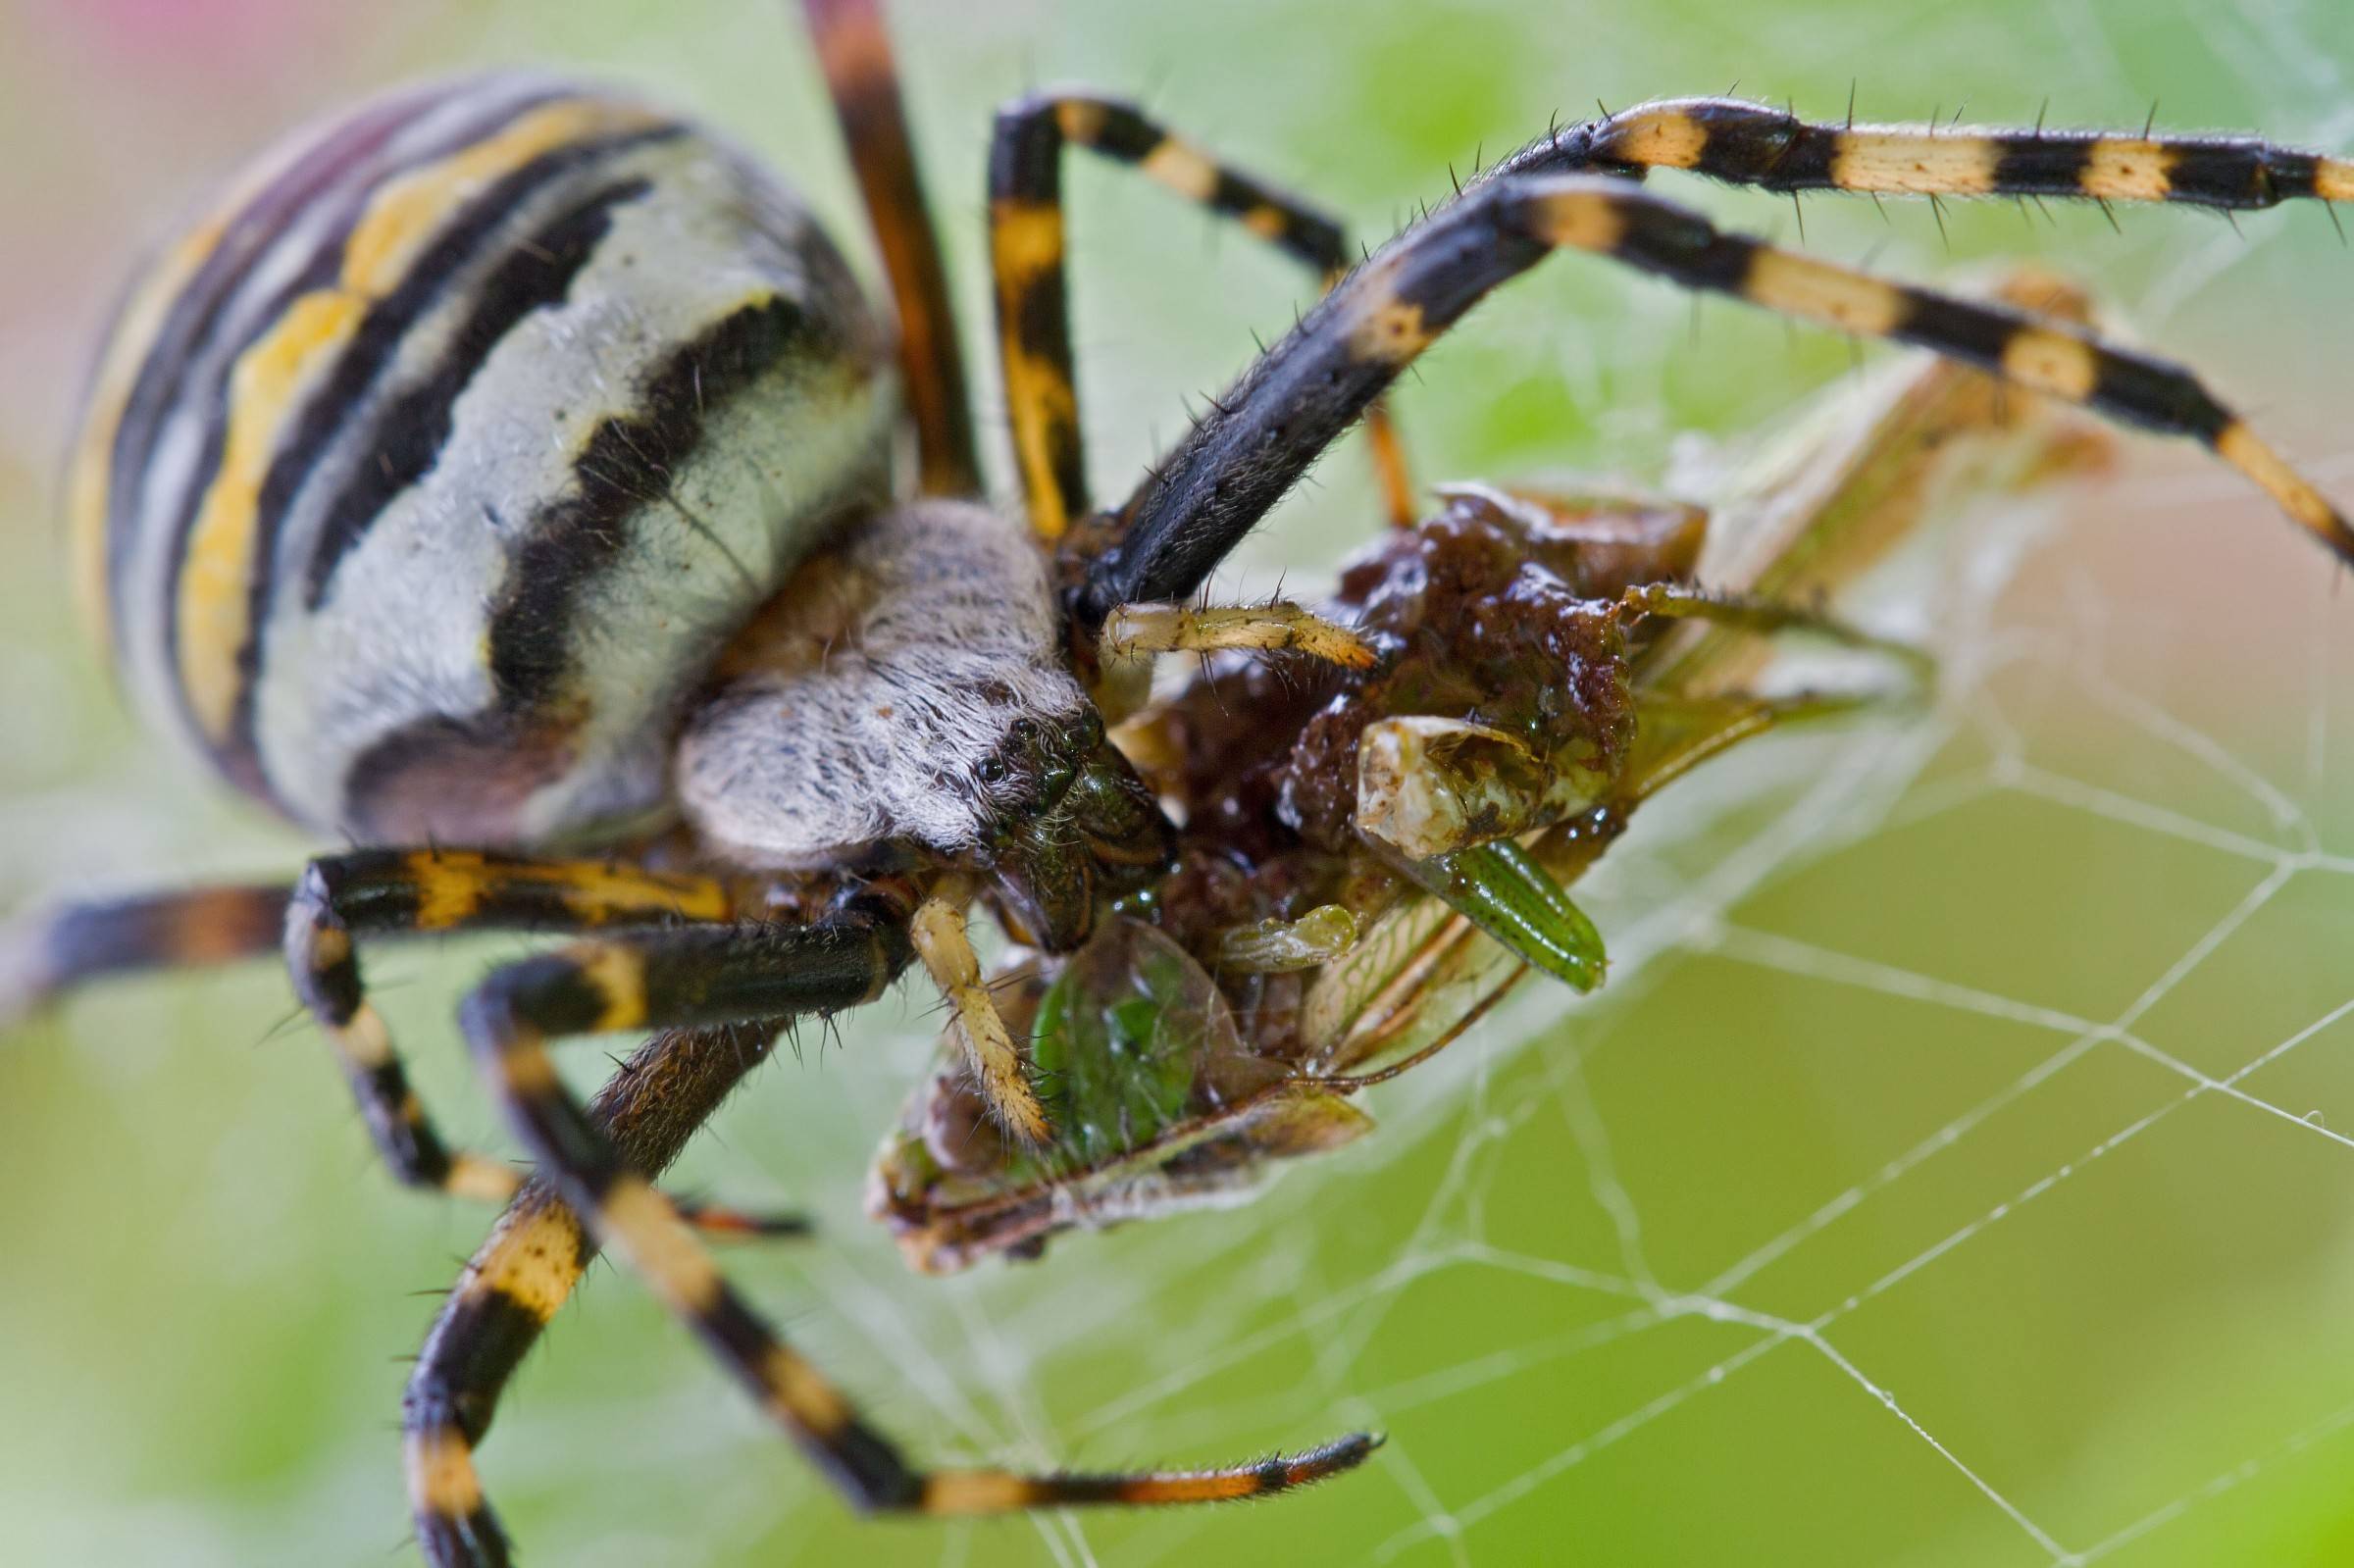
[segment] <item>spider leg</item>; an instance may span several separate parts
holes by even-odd
[[[597,1249],[579,1219],[541,1177],[527,1184],[471,1260],[437,1315],[418,1357],[403,1399],[404,1445],[417,1532],[427,1557],[439,1568],[496,1568],[512,1561],[508,1543],[475,1473],[471,1454],[487,1430],[506,1382],[575,1287]],[[770,1023],[664,1032],[642,1045],[601,1088],[589,1112],[634,1168],[658,1175],[724,1099],[770,1052],[782,1024]]]
[[[1186,597],[1363,408],[1487,292],[1561,247],[1594,252],[1697,290],[1715,292],[1863,336],[1898,339],[1996,372],[2009,382],[2155,430],[2197,438],[2266,490],[2288,515],[2344,559],[2354,560],[2354,531],[2321,494],[2184,369],[2109,346],[2081,329],[1878,278],[1724,232],[1699,215],[1611,177],[1545,176],[1487,181],[1405,235],[1343,282],[1229,392],[1121,509],[1118,535],[1090,563],[1078,609],[1083,624],[1096,628],[1119,604]]]
[[[0,1024],[8,1023],[91,981],[154,970],[219,965],[285,951],[289,906],[303,901],[294,885],[254,885],[202,887],[68,906],[20,921],[0,936]],[[426,882],[406,863],[427,853],[370,851],[318,862],[312,870],[328,891],[325,906],[303,916],[306,969],[340,940],[347,952],[352,936],[395,936],[470,927],[578,925],[578,918],[536,907],[522,888],[536,876],[542,896],[554,883],[555,863],[512,861],[496,875],[489,857],[435,852],[431,882],[442,899],[479,898],[481,908],[457,923],[421,918]],[[363,999],[341,1027],[327,1023],[375,1137],[402,1182],[480,1201],[506,1201],[522,1179],[506,1164],[445,1149],[424,1116],[386,1040],[377,1069],[360,1072],[345,1041],[355,1033],[363,1054],[383,1038],[383,1025]],[[720,1238],[784,1237],[807,1234],[806,1218],[689,1200],[679,1206],[696,1228]],[[599,863],[574,866],[574,897],[597,880],[629,875]],[[342,980],[332,973],[320,985],[338,995]],[[684,879],[651,879],[676,890]],[[357,995],[357,967],[350,967],[349,982]]]
[[[285,958],[297,995],[328,1035],[384,1159],[402,1184],[496,1201],[511,1198],[521,1180],[507,1164],[445,1146],[413,1090],[382,1016],[365,996],[354,937],[392,932],[444,932],[511,928],[576,931],[613,924],[669,920],[721,921],[733,911],[727,889],[711,879],[658,873],[598,861],[557,861],[511,855],[430,850],[365,850],[312,862],[294,890],[284,927]]]
[[[1057,538],[1089,506],[1069,329],[1060,163],[1066,146],[1079,145],[1148,177],[1314,268],[1328,287],[1356,260],[1341,224],[1313,207],[1219,161],[1152,121],[1128,102],[1084,92],[1058,92],[1020,99],[998,112],[990,160],[990,221],[1002,376],[1016,457],[1033,528],[1044,538]],[[1396,431],[1377,403],[1365,416],[1379,479],[1393,522],[1409,525],[1415,514],[1414,492]]]
[[[273,953],[281,942],[290,888],[280,884],[198,887],[66,905],[29,914],[0,929],[0,1027],[29,1014],[71,989],[96,980],[161,969],[218,965]]]
[[[915,427],[922,490],[931,494],[974,495],[982,488],[955,316],[899,93],[895,60],[878,0],[803,0],[803,11],[880,252],[898,319],[902,390]]]
[[[1368,670],[1378,661],[1378,651],[1354,631],[1286,600],[1254,605],[1198,607],[1167,603],[1123,605],[1111,611],[1091,650],[1095,672],[1091,684],[1095,702],[1107,723],[1118,724],[1150,702],[1154,655],[1172,653],[1203,654],[1227,650],[1265,652],[1292,651],[1346,669]]]
[[[479,1064],[558,1192],[586,1217],[599,1240],[627,1261],[853,1505],[871,1511],[970,1514],[1078,1503],[1165,1503],[1254,1496],[1300,1486],[1352,1467],[1372,1450],[1374,1439],[1355,1436],[1295,1458],[1199,1472],[1024,1476],[993,1469],[927,1472],[912,1468],[890,1441],[862,1421],[843,1393],[788,1345],[731,1285],[665,1198],[629,1165],[557,1077],[547,1046],[556,1037],[599,1031],[700,1024],[846,1008],[877,997],[911,957],[912,889],[874,883],[813,926],[740,925],[626,935],[514,964],[494,973],[468,1001],[462,1018]],[[429,1507],[474,1502],[461,1488],[437,1497],[438,1454],[428,1448],[423,1465]]]
[[[361,851],[313,861],[294,889],[283,928],[285,959],[298,997],[328,1035],[384,1160],[404,1185],[494,1201],[511,1198],[521,1179],[506,1163],[445,1146],[412,1088],[382,1016],[365,996],[354,937],[384,933],[509,929],[579,931],[606,925],[673,920],[719,921],[733,913],[728,889],[712,879],[660,873],[600,861],[546,860],[515,855],[428,849]]]
[[[2021,196],[2106,201],[2169,202],[2224,210],[2263,209],[2291,200],[2354,201],[2354,163],[2243,136],[2161,136],[2016,128],[1812,124],[1767,106],[1726,98],[1690,98],[1640,105],[1529,146],[1505,164],[1508,173],[1570,172],[1599,166],[1690,170],[1724,181],[1778,192],[1820,190],[1882,194]]]

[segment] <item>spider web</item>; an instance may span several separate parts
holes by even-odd
[[[2354,1281],[2345,1206],[2354,1002],[2341,955],[2354,927],[2354,849],[2341,792],[2353,632],[2333,573],[2222,478],[2137,445],[2123,480],[2068,498],[2057,533],[2021,508],[1881,606],[1942,624],[1943,697],[1924,719],[1744,754],[1663,803],[1585,890],[1617,957],[1608,993],[1579,1009],[1535,986],[1445,1062],[1373,1097],[1379,1144],[1292,1174],[1251,1209],[1062,1242],[1042,1266],[923,1290],[837,1262],[810,1275],[848,1354],[910,1380],[885,1416],[969,1452],[1042,1465],[1224,1457],[1367,1424],[1391,1433],[1377,1471],[1283,1506],[1299,1517],[1082,1517],[943,1532],[940,1559],[1147,1563],[1234,1554],[1390,1562],[1518,1561],[1574,1547],[1597,1560],[1981,1563],[2203,1562],[2323,1555],[2346,1529],[2333,1482],[2354,1459],[2354,1389],[2338,1310]],[[2150,325],[2218,290],[2250,253],[2227,233],[2183,248],[2128,312]],[[2354,477],[2343,453],[2312,465],[2340,491]]]
[[[1060,1240],[1040,1265],[919,1282],[860,1215],[856,1173],[929,1057],[933,1019],[918,1002],[883,1008],[763,1074],[682,1169],[685,1188],[812,1207],[826,1230],[819,1246],[731,1251],[736,1276],[921,1456],[1046,1466],[1226,1460],[1378,1426],[1391,1442],[1359,1475],[1266,1508],[896,1527],[880,1536],[843,1514],[629,1283],[602,1269],[516,1384],[484,1466],[522,1542],[544,1561],[1180,1563],[1207,1558],[1444,1563],[1528,1560],[2134,1564],[2320,1559],[2346,1540],[2354,1374],[2342,1326],[2354,1294],[2354,990],[2343,956],[2354,934],[2354,623],[2332,572],[2226,476],[2137,442],[2117,479],[1997,513],[1882,585],[1877,613],[1934,637],[1945,677],[1930,712],[1749,747],[1663,797],[1581,890],[1615,955],[1611,985],[1578,1006],[1533,985],[1442,1059],[1368,1096],[1378,1136],[1288,1174],[1249,1207]],[[298,1109],[242,1089],[204,1103],[238,1152],[195,1167],[184,1224],[202,1239],[156,1275],[226,1315],[233,1278],[318,1281],[318,1313],[374,1314],[320,1360],[315,1447],[239,1490],[0,1493],[27,1557],[377,1562],[401,1529],[387,1412],[400,1376],[351,1374],[413,1340],[419,1309],[386,1310],[385,1253],[434,1284],[481,1226],[382,1190],[329,1081],[293,1043],[258,1058],[299,1085]],[[1672,405],[1735,430],[1839,366],[1838,349],[1714,311],[1693,334],[1680,298],[1609,280],[1473,323],[1432,380],[1513,386],[1546,321],[1617,312],[1611,333],[1550,347],[1541,373],[1598,406],[1585,446],[1639,474],[1665,462]],[[2257,317],[2246,291],[2319,222],[2252,224],[2249,241],[2147,213],[2129,218],[2125,320],[2233,388],[2281,398],[2254,411],[2341,498],[2354,489],[2327,350],[2238,357],[2212,320]],[[151,780],[98,795],[43,778],[8,795],[11,888],[186,858],[214,829]],[[154,999],[77,1013],[69,1047],[106,1085],[149,1094],[169,1050],[238,1049],[281,1002],[269,977],[195,985],[210,1035]],[[380,962],[390,1013],[455,1135],[494,1143],[496,1125],[444,1048],[449,989],[512,947]],[[2181,8],[2223,74],[2323,105],[2349,95],[2297,6],[2247,9],[2230,23]],[[1370,510],[1336,462],[1304,529],[1287,522],[1237,585],[1263,592],[1286,565],[1303,587]],[[1406,412],[1450,472],[1525,475],[1528,456],[1480,443],[1508,398],[1454,409],[1432,389]],[[1091,384],[1124,408],[1169,384],[1158,323],[1088,329]],[[2133,43],[2112,9],[2054,7],[2096,115]],[[1150,197],[1088,183],[1081,246],[1170,222]],[[35,748],[77,744],[51,678],[16,663],[6,711],[36,716]],[[1880,265],[1921,278],[1949,267],[1917,208]],[[1811,205],[1810,249],[1852,258],[1890,241]],[[2014,228],[1959,215],[1965,255],[2020,251]],[[1098,431],[1100,472],[1142,459],[1151,430]],[[1685,384],[1693,367],[1772,391],[1711,405]],[[2043,249],[2066,266],[2106,229],[2066,220]],[[258,1374],[200,1317],[185,1340]],[[268,870],[285,858],[214,849],[210,869]],[[2354,139],[2344,115],[2295,127],[2331,147]],[[321,1261],[322,1230],[379,1237]],[[271,1155],[309,1117],[325,1131]]]
[[[2112,489],[1950,648],[1947,696],[1921,723],[1727,765],[1717,795],[1627,844],[1590,890],[1618,958],[1610,996],[1572,1014],[1537,990],[1445,1063],[1374,1099],[1385,1146],[1294,1174],[1252,1210],[1062,1245],[1037,1270],[942,1286],[943,1304],[846,1268],[817,1274],[833,1319],[866,1325],[865,1351],[914,1383],[912,1420],[981,1452],[1051,1463],[1234,1452],[1237,1442],[1305,1441],[1356,1420],[1391,1430],[1378,1476],[1302,1503],[1337,1561],[1515,1560],[1535,1543],[1614,1527],[1627,1554],[1653,1559],[2184,1562],[2334,1522],[2300,1497],[2354,1456],[2354,1389],[2330,1307],[2354,1282],[2341,1216],[2354,998],[2338,965],[2354,866],[2328,793],[2354,631],[2310,562],[2287,552],[2248,601],[2284,610],[2266,635],[2233,635],[2212,729],[2142,656],[2200,597],[2119,606],[2106,575],[2251,510],[2187,475]],[[1267,1537],[1201,1517],[1134,1523],[1074,1516],[1037,1526],[1058,1561],[1153,1562]],[[2291,674],[2305,688],[2302,734],[2283,779],[2246,761],[2232,693]],[[1805,1432],[1807,1507],[1749,1508],[1778,1446]],[[1131,1385],[1091,1403],[1067,1404],[1050,1386],[1101,1357],[1133,1368]],[[2115,1339],[2135,1350],[2073,1380],[2053,1365]],[[1613,1517],[1608,1498],[1624,1487],[1687,1525]],[[1385,1258],[1327,1240],[1373,1211]],[[1899,1518],[1873,1518],[1852,1498],[1886,1484],[1908,1498]],[[1683,1132],[1659,1108],[1733,1091]],[[2041,942],[2078,951],[2099,985],[2032,954]],[[2110,950],[2078,922],[2154,925]],[[945,1552],[995,1556],[998,1538],[951,1536]],[[2180,905],[2161,918],[2119,905],[2129,891]],[[2140,1246],[2174,1253],[2159,1270],[2131,1266]]]
[[[1612,984],[1582,1007],[1533,986],[1449,1056],[1371,1096],[1378,1137],[1287,1176],[1251,1207],[1059,1241],[1042,1264],[919,1285],[868,1238],[800,1260],[742,1260],[769,1298],[818,1301],[801,1334],[925,1449],[1041,1466],[1222,1459],[1377,1425],[1392,1441],[1364,1475],[1263,1510],[945,1527],[906,1548],[909,1560],[1158,1563],[1210,1554],[1401,1562],[1522,1561],[1575,1543],[1601,1560],[2152,1564],[2313,1553],[2345,1527],[2334,1481],[2354,1459],[2354,1385],[2340,1327],[2354,1267],[2344,1201],[2354,1114],[2354,995],[2341,957],[2354,926],[2354,825],[2330,785],[2346,777],[2353,627],[2328,569],[2227,479],[2141,447],[2117,481],[1974,520],[1966,543],[1888,584],[1882,613],[1934,622],[1947,681],[1928,715],[1763,746],[1677,786],[1581,890],[1614,949]],[[837,1530],[822,1499],[782,1528],[764,1432],[699,1454],[693,1518],[752,1560],[790,1538],[811,1553],[875,1549]],[[826,1059],[823,1093],[849,1095],[858,1133],[709,1169],[798,1192],[881,1123],[924,1059],[923,1020]],[[594,1458],[562,1436],[571,1408],[504,1435],[536,1481],[563,1494]],[[600,1425],[709,1444],[709,1401],[669,1393],[604,1411]],[[2354,457],[2314,465],[2336,489],[2354,482]],[[833,1191],[824,1215],[854,1226],[852,1193]],[[591,1526],[572,1549],[624,1551]]]
[[[2354,1258],[2344,1202],[2354,1111],[2354,993],[2336,957],[2354,927],[2354,855],[2328,784],[2344,774],[2354,625],[2299,541],[2250,546],[2232,584],[2120,597],[2136,564],[2270,519],[2187,467],[2077,495],[2058,537],[2018,527],[1947,632],[1945,695],[1922,719],[1782,743],[1678,787],[1585,887],[1616,957],[1611,986],[1574,1010],[1535,986],[1448,1056],[1371,1097],[1378,1137],[1285,1177],[1251,1207],[1059,1241],[1040,1265],[917,1284],[857,1224],[838,1175],[921,1065],[925,1019],[853,1035],[813,1076],[858,1114],[795,1115],[784,1148],[772,1113],[738,1107],[697,1177],[798,1193],[818,1171],[833,1245],[801,1258],[736,1256],[766,1298],[816,1303],[793,1329],[923,1449],[1040,1465],[1225,1458],[1374,1424],[1392,1441],[1362,1475],[1265,1509],[943,1526],[892,1546],[911,1561],[1182,1562],[1206,1554],[1384,1562],[1520,1561],[1574,1542],[1603,1560],[2141,1564],[2310,1556],[2344,1528],[2337,1483],[2354,1454],[2354,1374],[2340,1343]],[[625,1521],[672,1486],[713,1562],[873,1549],[706,1390],[589,1400],[527,1390],[498,1439],[493,1477],[551,1505],[533,1525],[565,1560],[621,1562],[648,1542]],[[671,1477],[614,1472],[631,1504],[582,1502],[623,1431]],[[2232,627],[2226,650],[2180,647],[2184,621]],[[2268,682],[2277,710],[2251,730],[2248,690]],[[2320,465],[2332,483],[2354,482],[2354,459]]]

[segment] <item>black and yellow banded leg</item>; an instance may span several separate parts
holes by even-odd
[[[327,1032],[381,1153],[401,1183],[479,1200],[505,1202],[522,1180],[505,1162],[448,1148],[425,1114],[381,1015],[365,995],[354,940],[394,933],[441,933],[494,929],[574,932],[615,925],[727,920],[733,912],[729,891],[713,879],[658,873],[608,862],[444,850],[368,850],[313,861],[294,890],[282,927],[285,957],[297,996]],[[769,1222],[715,1208],[714,1229],[761,1233]]]
[[[1358,1435],[1297,1457],[1200,1472],[1025,1476],[993,1469],[925,1472],[912,1467],[888,1439],[861,1420],[845,1396],[787,1344],[721,1274],[707,1250],[646,1179],[629,1166],[558,1078],[547,1048],[552,1039],[574,1035],[850,1007],[874,998],[911,958],[906,907],[889,911],[854,907],[812,927],[691,928],[587,942],[499,970],[468,1000],[463,1021],[478,1062],[557,1191],[586,1217],[600,1242],[625,1259],[851,1503],[864,1511],[972,1514],[1079,1503],[1175,1503],[1264,1495],[1354,1467],[1376,1443]],[[438,1456],[427,1455],[428,1479],[439,1471]]]
[[[1060,159],[1066,146],[1078,145],[1140,172],[1173,192],[1223,217],[1314,269],[1328,288],[1356,261],[1341,224],[1305,202],[1239,171],[1160,126],[1128,102],[1085,93],[1060,92],[1020,99],[998,111],[990,160],[990,221],[1001,371],[1017,465],[1033,528],[1043,538],[1057,538],[1089,506],[1069,327]],[[1416,517],[1414,492],[1396,431],[1377,405],[1366,417],[1379,480],[1393,522],[1405,527]]]
[[[2184,368],[2110,346],[2077,326],[1886,280],[1719,230],[1703,216],[1612,177],[1536,176],[1488,180],[1411,230],[1332,292],[1211,411],[1122,508],[1123,530],[1090,565],[1079,604],[1083,625],[1096,629],[1120,604],[1190,596],[1230,549],[1375,396],[1491,290],[1560,248],[1592,252],[1677,283],[1866,337],[1901,340],[1993,372],[2007,381],[2151,430],[2197,439],[2262,488],[2297,523],[2344,560],[2354,561],[2354,531],[2329,502]]]
[[[505,1384],[579,1282],[597,1249],[577,1216],[542,1178],[530,1181],[472,1258],[443,1304],[415,1363],[403,1401],[404,1443],[417,1535],[429,1560],[439,1568],[499,1568],[512,1560],[506,1538],[485,1497],[471,1456],[486,1433]],[[589,1112],[635,1169],[659,1176],[739,1083],[769,1055],[782,1025],[770,1022],[721,1028],[663,1032],[642,1044],[601,1087]]]
[[[141,973],[221,965],[284,953],[295,887],[281,883],[194,888],[71,905],[26,916],[0,933],[0,1025],[5,1025],[88,983]],[[516,1191],[520,1174],[497,1162],[448,1153],[418,1111],[414,1138],[403,1136],[399,1144],[419,1159],[385,1150],[404,1180],[482,1201],[504,1201]],[[722,1238],[776,1238],[805,1235],[807,1218],[689,1200],[679,1206],[697,1229]],[[383,887],[388,863],[396,876],[408,852],[367,852],[321,863],[327,885]],[[398,914],[387,903],[358,910],[357,925],[346,923],[343,936],[392,937],[456,928]],[[358,1088],[373,1130],[382,1124],[380,1089],[389,1088],[392,1105],[415,1108],[396,1059],[389,1080]],[[489,858],[442,851],[435,855],[445,894],[465,865],[481,875]],[[579,922],[519,911],[505,920],[485,917],[460,923],[478,928],[506,924],[577,928]],[[435,1150],[443,1164],[440,1181],[409,1174],[432,1169]],[[361,1031],[382,1030],[363,1000]]]
[[[1768,106],[1726,98],[1692,98],[1640,105],[1533,144],[1505,164],[1511,173],[1567,172],[1601,166],[1688,170],[1725,181],[1779,192],[1824,191],[1939,196],[2010,196],[2179,204],[2226,210],[2264,209],[2291,200],[2354,201],[2354,161],[2288,148],[2248,136],[2184,136],[1945,126],[1873,126],[1810,123]]]
[[[28,914],[0,930],[0,1027],[33,1012],[69,989],[96,980],[157,970],[213,966],[272,954],[281,944],[290,888],[281,884],[201,887],[74,904]]]
[[[900,389],[916,430],[921,488],[927,493],[966,496],[980,494],[981,482],[959,337],[943,264],[903,109],[893,51],[878,0],[802,0],[803,13],[843,132],[894,299],[899,331]]]

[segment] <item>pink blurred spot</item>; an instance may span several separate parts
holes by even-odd
[[[127,71],[164,75],[230,75],[240,76],[269,73],[290,58],[314,51],[334,29],[335,15],[350,8],[319,4],[317,0],[44,0],[52,27]]]

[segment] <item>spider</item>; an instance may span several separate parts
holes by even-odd
[[[1429,729],[1386,687],[1401,650],[1296,605],[1193,607],[1214,567],[1341,434],[1366,421],[1395,525],[1419,511],[1381,394],[1480,298],[1558,249],[1582,250],[1703,291],[1984,367],[2019,387],[2208,445],[2343,559],[2354,531],[2193,376],[2047,315],[1903,286],[1726,232],[1640,183],[1657,167],[1770,189],[2170,200],[2227,209],[2354,197],[2354,165],[2251,140],[1827,126],[1730,98],[1665,101],[1546,132],[1356,267],[1338,223],[1104,95],[1047,91],[1000,112],[990,152],[990,243],[1020,515],[986,505],[953,322],[876,0],[805,0],[896,307],[896,344],[790,189],[712,134],[613,90],[513,75],[425,84],[360,106],[263,158],[132,289],[99,360],[67,490],[83,596],[144,716],[270,808],[359,846],[315,860],[292,885],[219,887],[68,907],[19,928],[0,967],[25,1004],[106,974],[284,951],[296,991],[333,1045],[388,1166],[411,1186],[514,1200],[517,1174],[437,1137],[361,983],[358,939],[509,926],[582,938],[491,973],[459,1011],[474,1058],[547,1184],[513,1205],[435,1328],[404,1410],[408,1480],[421,1542],[437,1563],[509,1560],[471,1458],[505,1377],[600,1244],[634,1269],[854,1506],[963,1515],[1065,1504],[1211,1502],[1297,1488],[1362,1463],[1379,1440],[1359,1433],[1287,1458],[1196,1471],[1032,1475],[915,1466],[725,1280],[697,1233],[791,1229],[790,1222],[673,1203],[648,1179],[788,1020],[865,1004],[919,963],[951,1003],[960,1085],[1009,1156],[1043,1162],[1074,1127],[1069,1082],[1048,1093],[986,984],[965,928],[976,906],[1041,955],[1078,953],[1182,887],[1184,839],[1114,730],[1143,703],[1140,655],[1290,649],[1375,701],[1346,827],[1427,897],[1397,908],[1453,911],[1573,986],[1599,979],[1599,949],[1559,885],[1576,865],[1501,847],[1514,831],[1554,831],[1556,758],[1484,724]],[[1326,292],[1118,506],[1089,499],[1067,324],[1059,172],[1071,147],[1131,167],[1314,268]],[[1811,613],[1689,590],[1690,541],[1651,540],[1633,578],[1562,559],[1570,589],[1615,588],[1609,632],[1648,619],[1839,632]],[[561,1038],[629,1030],[656,1033],[590,1113],[557,1078],[548,1048]],[[1349,951],[1283,920],[1257,935],[1338,967]],[[900,430],[912,431],[912,484],[894,475]],[[1118,991],[1074,970],[1083,1008]]]

